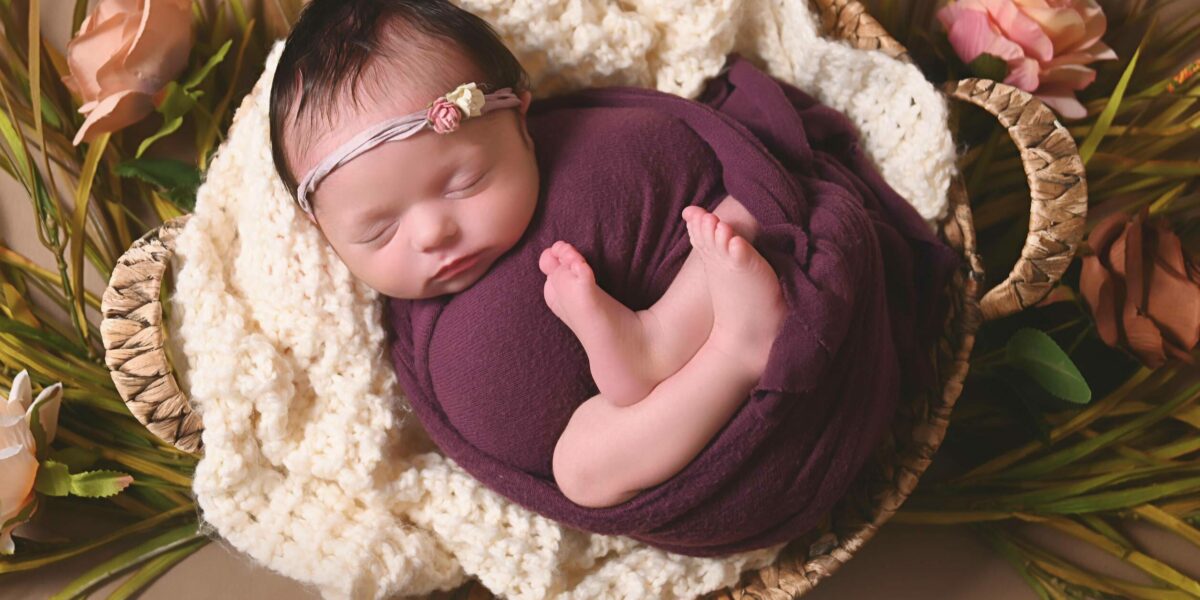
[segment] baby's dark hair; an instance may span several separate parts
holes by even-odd
[[[423,63],[453,60],[457,55],[443,51],[447,44],[473,62],[478,72],[477,85],[486,93],[510,86],[515,93],[529,89],[529,75],[487,21],[445,0],[314,0],[303,9],[285,43],[273,79],[269,105],[270,136],[275,169],[294,199],[297,194],[299,174],[292,173],[282,144],[285,125],[298,99],[292,131],[305,134],[303,139],[295,140],[297,150],[314,141],[318,125],[330,123],[347,91],[354,106],[359,106],[359,82],[364,70],[386,65],[400,70],[407,81],[451,86],[435,94],[446,93],[463,81],[439,82],[447,69]],[[379,77],[365,77],[367,96],[377,100],[401,90],[379,89]]]

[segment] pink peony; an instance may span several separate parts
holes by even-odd
[[[1005,61],[1009,71],[1003,82],[1032,93],[1065,118],[1083,118],[1087,112],[1074,93],[1085,88],[1093,82],[1097,73],[1086,65],[1095,61],[1117,59],[1116,53],[1100,40],[1106,29],[1106,17],[1095,0],[956,0],[939,10],[937,16],[947,31],[949,39],[957,54],[964,62],[969,63],[985,52]]]
[[[458,105],[445,97],[440,97],[428,108],[427,118],[432,124],[435,131],[440,134],[444,134],[456,130],[459,125],[462,115],[461,110]]]
[[[142,119],[154,110],[156,95],[186,68],[194,38],[190,0],[100,0],[81,24],[80,30],[67,45],[66,52],[69,74],[62,78],[65,85],[84,101],[78,111],[87,117],[73,141],[73,145],[92,140],[102,133],[117,131]]]

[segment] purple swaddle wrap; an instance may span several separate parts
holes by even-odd
[[[532,102],[527,120],[540,170],[539,204],[525,235],[472,286],[457,294],[418,300],[388,299],[392,357],[400,384],[420,422],[444,453],[490,489],[529,509],[571,527],[604,534],[625,535],[661,549],[694,556],[712,556],[761,548],[793,539],[815,526],[847,489],[880,440],[900,400],[936,383],[927,353],[940,333],[946,307],[943,291],[959,259],[863,157],[855,129],[844,116],[732,53],[724,71],[710,81],[697,102],[648,89],[621,87],[592,89]],[[692,203],[711,211],[728,194],[736,197],[761,224],[754,244],[779,275],[788,312],[760,382],[726,424],[682,471],[622,504],[597,509],[576,505],[559,492],[550,469],[554,446],[575,408],[597,392],[582,345],[545,304],[538,255],[560,238],[573,244],[590,263],[600,286],[634,311],[650,307],[668,288],[691,249],[681,210]]]

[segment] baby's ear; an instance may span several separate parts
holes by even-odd
[[[520,100],[518,126],[526,145],[532,147],[533,141],[528,131],[526,119],[526,114],[532,100],[532,96],[530,90],[524,90],[517,93],[517,95]]]
[[[517,95],[521,102],[520,107],[520,112],[523,117],[526,113],[531,103],[532,96],[530,90],[524,90],[517,93]]]

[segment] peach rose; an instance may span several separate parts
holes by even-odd
[[[102,133],[116,131],[140,120],[152,112],[160,98],[153,97],[186,68],[194,37],[190,0],[100,0],[82,23],[79,33],[68,43],[66,54],[70,74],[62,78],[63,83],[84,101],[78,111],[86,117],[72,144],[90,141]]]
[[[1086,117],[1086,110],[1074,95],[1076,91],[1084,89],[1094,81],[1097,72],[1085,65],[1100,60],[1117,59],[1115,52],[1100,40],[1106,29],[1106,17],[1095,0],[956,0],[938,10],[937,17],[947,30],[949,39],[957,54],[964,62],[969,63],[985,52],[1006,61],[1009,71],[1003,82],[1034,94],[1062,116],[1068,118]]]
[[[0,401],[0,555],[12,555],[15,548],[11,535],[14,529],[33,514],[18,518],[35,499],[34,483],[39,466],[35,437],[32,430],[34,412],[38,414],[41,431],[44,435],[46,444],[52,442],[56,433],[58,416],[62,395],[62,386],[60,382],[43,389],[35,401],[31,397],[31,388],[27,371],[21,371],[14,379],[9,399]]]

